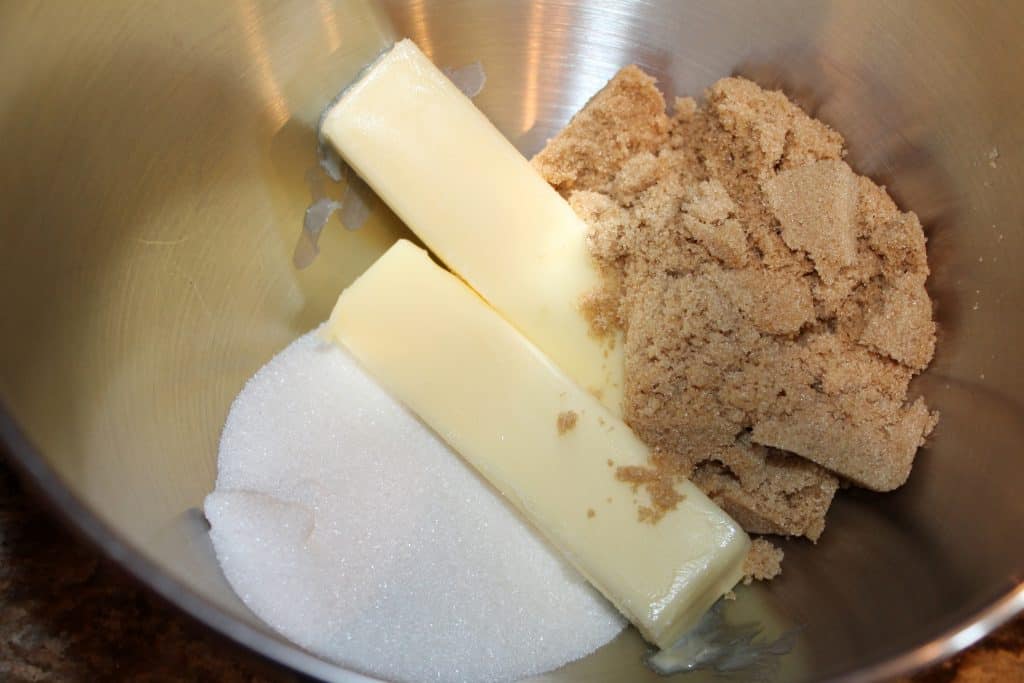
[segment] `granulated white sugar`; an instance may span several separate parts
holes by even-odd
[[[235,591],[255,613],[283,635],[320,656],[379,677],[401,681],[509,681],[549,670],[588,654],[617,635],[625,624],[617,612],[547,545],[494,490],[413,415],[384,392],[347,353],[310,333],[289,346],[251,379],[233,404],[221,440],[216,488],[204,505],[219,563]]]

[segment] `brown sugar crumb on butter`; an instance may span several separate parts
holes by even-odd
[[[559,435],[563,435],[574,428],[578,419],[578,414],[572,410],[559,413],[556,423]]]
[[[587,516],[588,518],[592,518],[596,516],[596,513],[594,509],[590,508],[588,508],[587,512]]]
[[[666,468],[639,466],[623,466],[616,469],[615,475],[618,480],[632,485],[634,491],[643,488],[647,493],[650,499],[650,505],[639,505],[638,510],[638,517],[641,522],[656,523],[669,511],[673,510],[684,498],[675,488],[676,477]]]
[[[725,78],[708,89],[703,103],[677,98],[671,118],[653,80],[632,66],[622,70],[532,162],[591,228],[587,244],[602,273],[603,285],[582,303],[596,335],[624,331],[625,358],[624,419],[654,453],[648,468],[619,468],[616,476],[650,492],[651,503],[639,514],[651,522],[679,502],[666,493],[677,478],[688,477],[750,532],[802,536],[816,540],[824,530],[825,514],[842,480],[883,492],[904,484],[916,453],[938,419],[922,399],[908,400],[908,384],[932,359],[935,340],[924,233],[916,214],[900,211],[885,190],[848,167],[842,136],[793,105],[782,93],[767,91],[742,78]]]

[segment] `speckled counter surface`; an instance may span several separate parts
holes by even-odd
[[[229,643],[151,595],[70,534],[22,489],[0,453],[0,681],[133,681],[150,682],[205,681],[285,683],[301,680]],[[1019,619],[960,657],[914,678],[914,683],[1024,681],[1024,619]]]

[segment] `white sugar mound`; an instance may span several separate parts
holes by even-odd
[[[418,419],[384,392],[347,353],[308,334],[293,343],[254,376],[234,402],[221,439],[216,488],[204,503],[218,560],[233,589],[256,614],[289,639],[320,656],[376,676],[401,681],[509,681],[549,670],[588,654],[617,635],[624,624],[617,612],[548,547],[509,505]]]

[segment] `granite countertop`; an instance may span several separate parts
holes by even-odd
[[[91,548],[71,535],[22,489],[0,453],[0,680],[15,682],[43,682],[127,680],[147,682],[205,681],[286,683],[303,680],[247,652],[200,625],[145,590]],[[959,683],[1024,681],[1024,618],[1017,619],[962,655],[912,679],[912,683]]]

